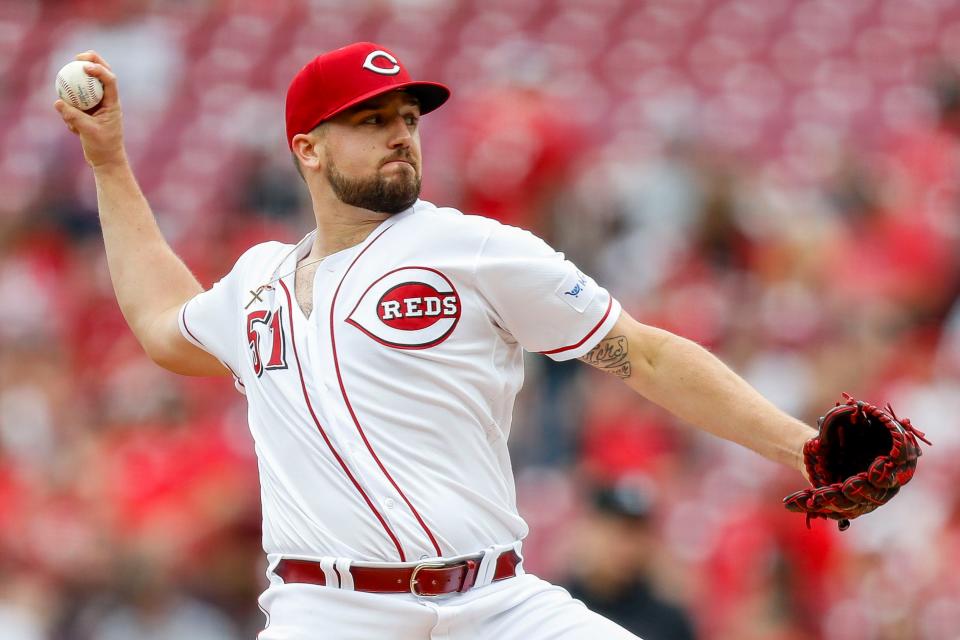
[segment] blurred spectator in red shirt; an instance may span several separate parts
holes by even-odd
[[[458,136],[454,154],[460,187],[459,202],[461,209],[468,213],[478,213],[542,234],[547,224],[544,216],[554,196],[572,176],[571,172],[586,152],[587,140],[574,105],[546,94],[534,86],[512,85],[485,92],[461,104],[453,130]]]

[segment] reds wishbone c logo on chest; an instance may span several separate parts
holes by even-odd
[[[379,343],[398,349],[423,349],[435,346],[447,339],[456,326],[461,316],[461,303],[459,295],[450,280],[439,271],[426,267],[401,267],[382,276],[367,288],[346,321]]]

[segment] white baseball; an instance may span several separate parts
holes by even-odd
[[[103,85],[99,79],[89,75],[84,71],[84,67],[88,62],[76,60],[68,63],[61,68],[56,77],[56,89],[59,97],[72,106],[85,111],[95,107],[101,100],[103,96]]]

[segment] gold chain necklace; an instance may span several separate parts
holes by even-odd
[[[325,256],[299,265],[290,271],[275,277],[266,283],[260,286],[256,289],[250,291],[251,297],[250,301],[245,305],[245,309],[249,308],[256,301],[263,301],[259,294],[263,291],[273,289],[273,283],[277,282],[288,276],[296,273],[301,269],[314,264],[318,264],[330,256]],[[294,251],[297,250],[295,246]]]

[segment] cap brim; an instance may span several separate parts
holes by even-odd
[[[395,91],[407,91],[418,99],[421,115],[426,114],[442,106],[450,98],[450,91],[448,87],[439,83],[420,81],[413,81],[388,86],[360,95],[322,118],[315,126],[367,100]]]

